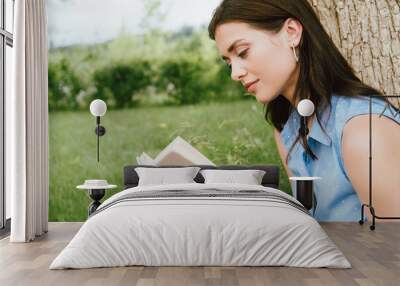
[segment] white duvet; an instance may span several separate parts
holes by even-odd
[[[351,265],[313,217],[290,205],[254,198],[189,198],[159,198],[125,201],[112,205],[88,219],[71,241],[52,262],[49,269],[106,267],[136,265],[155,266],[272,266],[351,268]],[[295,199],[279,190],[262,186],[230,184],[203,184],[193,183],[189,184],[142,186],[127,189],[109,198],[98,208],[100,209],[112,200],[132,192],[160,190],[202,190],[206,188],[215,188],[227,190],[262,190],[282,195],[297,203]]]

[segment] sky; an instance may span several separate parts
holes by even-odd
[[[49,39],[53,47],[67,46],[80,43],[97,43],[106,41],[114,38],[122,31],[134,34],[140,32],[140,22],[144,15],[144,0],[47,0],[47,8]],[[163,30],[177,30],[183,26],[189,26],[198,27],[202,25],[207,25],[212,15],[213,10],[218,6],[221,0],[161,0],[161,12],[166,13],[166,17],[162,26]]]

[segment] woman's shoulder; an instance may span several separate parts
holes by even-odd
[[[334,141],[339,142],[341,138],[344,127],[349,120],[358,115],[369,114],[370,102],[370,96],[349,96],[333,93],[330,100],[330,105],[328,105],[322,110],[318,112],[323,128]],[[383,98],[371,97],[371,114],[382,114],[400,123],[400,114],[389,104],[383,99]],[[294,108],[288,118],[281,132],[284,145],[290,145],[299,127],[300,121],[300,117]]]
[[[369,105],[371,99],[372,107],[377,108],[381,108],[386,106],[386,102],[382,95],[381,99],[375,95],[371,96],[371,97],[367,95],[345,96],[346,95],[332,94],[332,102],[336,102],[336,107],[338,115],[361,111],[362,112],[369,112]]]
[[[333,141],[338,153],[341,155],[342,143],[343,145],[342,138],[347,124],[354,118],[360,115],[364,115],[368,116],[371,109],[371,115],[381,115],[389,118],[400,124],[400,113],[390,104],[382,98],[371,96],[350,96],[334,95],[332,98],[334,113],[331,123],[333,132]],[[359,128],[360,132],[365,128]],[[364,120],[362,122],[370,122]]]
[[[400,123],[400,115],[397,110],[382,97],[381,98],[374,96],[350,96],[336,95],[336,94],[332,96],[332,104],[334,104],[334,119],[335,123],[336,131],[341,132],[348,121],[354,117],[360,115],[369,115],[369,113],[374,114],[379,114],[390,118]]]
[[[361,154],[371,146],[369,140],[365,140],[371,131],[370,127],[369,114],[387,117],[399,124],[397,127],[400,127],[400,112],[382,98],[376,97],[362,96],[364,97],[344,97],[338,98],[337,111],[335,118],[336,123],[335,146],[339,161],[340,166],[347,179],[351,181],[344,166],[345,155],[347,157],[347,161],[350,162],[354,161],[354,158],[362,158]],[[374,134],[379,138],[387,138],[399,129],[388,124],[389,120],[377,120],[373,119],[372,122],[374,126]],[[366,118],[359,118],[354,121],[351,120],[359,115],[366,115]],[[381,148],[381,151],[386,148]]]

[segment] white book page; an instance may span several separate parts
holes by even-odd
[[[180,164],[185,165],[197,164],[212,165],[216,165],[195,148],[191,145],[185,140],[178,135],[170,144],[159,153],[155,159],[155,163],[158,165]]]
[[[137,161],[137,164],[142,165],[156,165],[155,162],[147,153],[143,152],[140,156],[136,157]]]

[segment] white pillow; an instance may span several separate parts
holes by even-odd
[[[266,172],[262,170],[254,170],[250,169],[240,170],[226,170],[210,169],[200,170],[200,174],[204,177],[206,183],[231,183],[242,184],[261,185],[262,179]]]
[[[135,170],[138,175],[139,179],[138,186],[151,185],[175,184],[186,183],[196,183],[194,179],[201,167],[173,167],[169,168],[145,167],[136,167]]]

